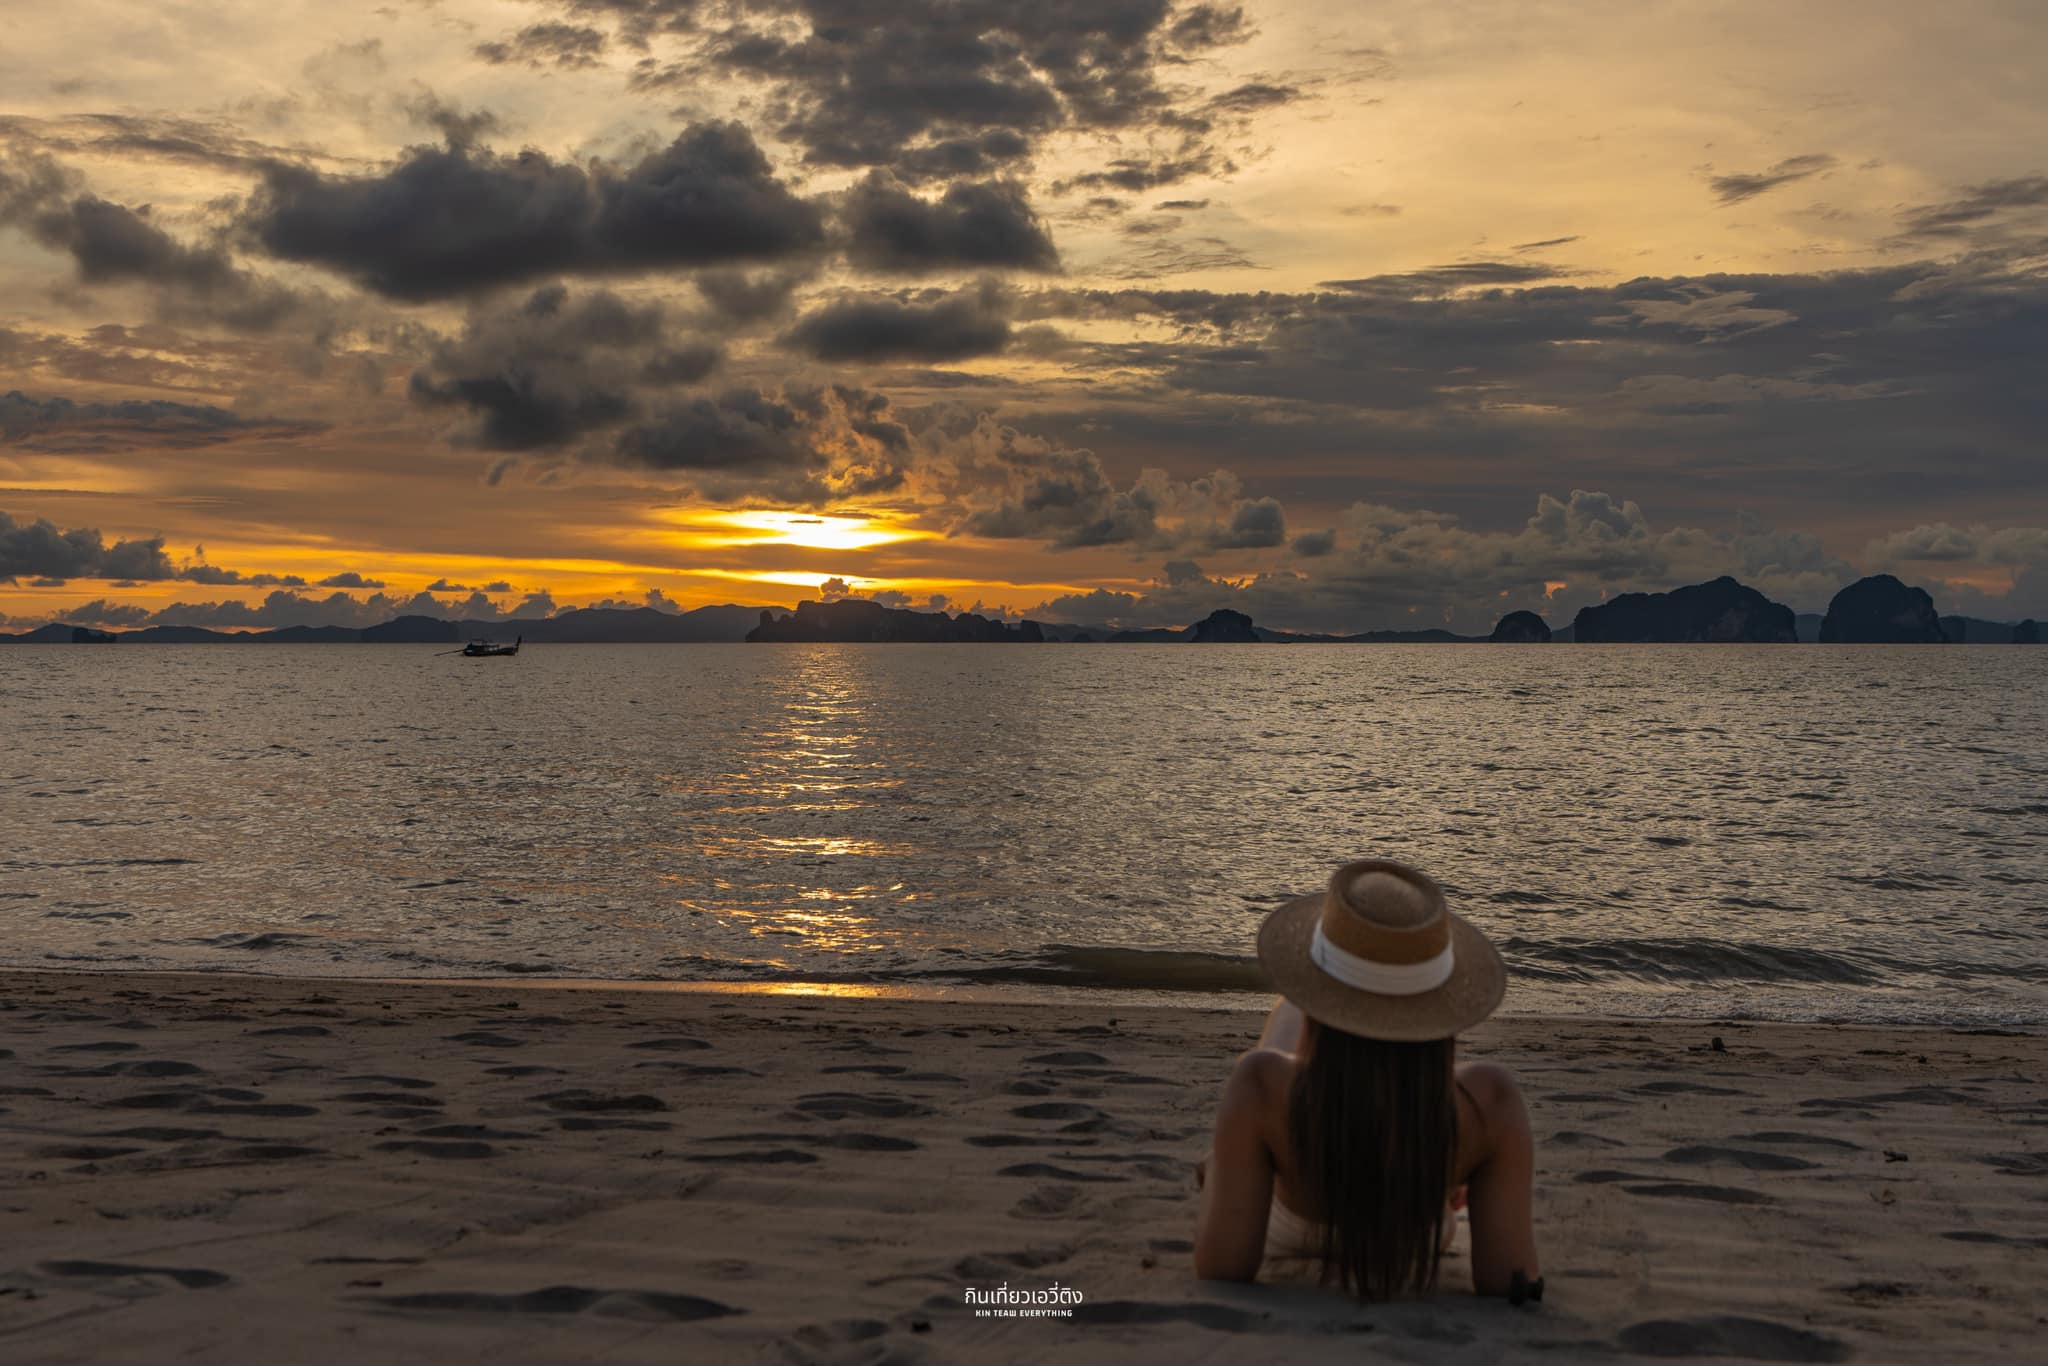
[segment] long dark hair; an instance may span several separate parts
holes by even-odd
[[[1452,1069],[1456,1041],[1395,1042],[1370,1039],[1311,1023],[1307,1054],[1299,1064],[1289,1099],[1288,1125],[1305,1209],[1321,1219],[1323,1278],[1362,1298],[1381,1300],[1433,1289],[1459,1133]]]

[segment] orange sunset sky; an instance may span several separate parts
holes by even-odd
[[[0,626],[364,624],[416,609],[485,616],[590,604],[791,604],[829,580],[883,600],[1118,625],[1178,624],[1227,605],[1278,628],[1485,627],[1511,607],[1563,620],[1588,601],[1730,573],[1805,612],[1863,573],[1889,571],[1933,590],[1942,611],[2048,616],[2048,84],[2048,28],[2036,3],[1427,2],[1174,4],[1161,0],[395,0],[385,5],[70,3],[14,13],[0,71]]]

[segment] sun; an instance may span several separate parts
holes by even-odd
[[[784,545],[823,550],[857,550],[918,538],[921,533],[893,526],[879,516],[867,514],[830,515],[799,511],[747,509],[695,515],[692,520],[696,525],[717,529],[701,536],[701,543],[709,545]]]

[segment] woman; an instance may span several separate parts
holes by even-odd
[[[1260,930],[1259,958],[1284,999],[1271,1014],[1258,1047],[1240,1057],[1225,1088],[1203,1184],[1194,1266],[1203,1279],[1251,1281],[1268,1261],[1305,1264],[1323,1282],[1371,1300],[1424,1292],[1435,1286],[1438,1258],[1455,1230],[1452,1202],[1461,1190],[1468,1195],[1472,1286],[1481,1295],[1541,1296],[1531,1211],[1533,1152],[1527,1116],[1512,1074],[1494,1063],[1456,1063],[1454,1035],[1491,1015],[1505,990],[1500,956],[1473,926],[1448,911],[1441,887],[1419,871],[1394,861],[1366,860],[1336,869],[1327,890],[1274,910]]]

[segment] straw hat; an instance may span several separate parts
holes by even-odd
[[[1432,878],[1408,865],[1388,860],[1361,860],[1336,869],[1325,891],[1296,899],[1274,910],[1261,926],[1258,955],[1275,988],[1313,1020],[1345,1032],[1383,1040],[1420,1041],[1446,1038],[1482,1021],[1496,1009],[1505,991],[1505,968],[1499,954],[1479,930],[1447,909],[1444,892]]]

